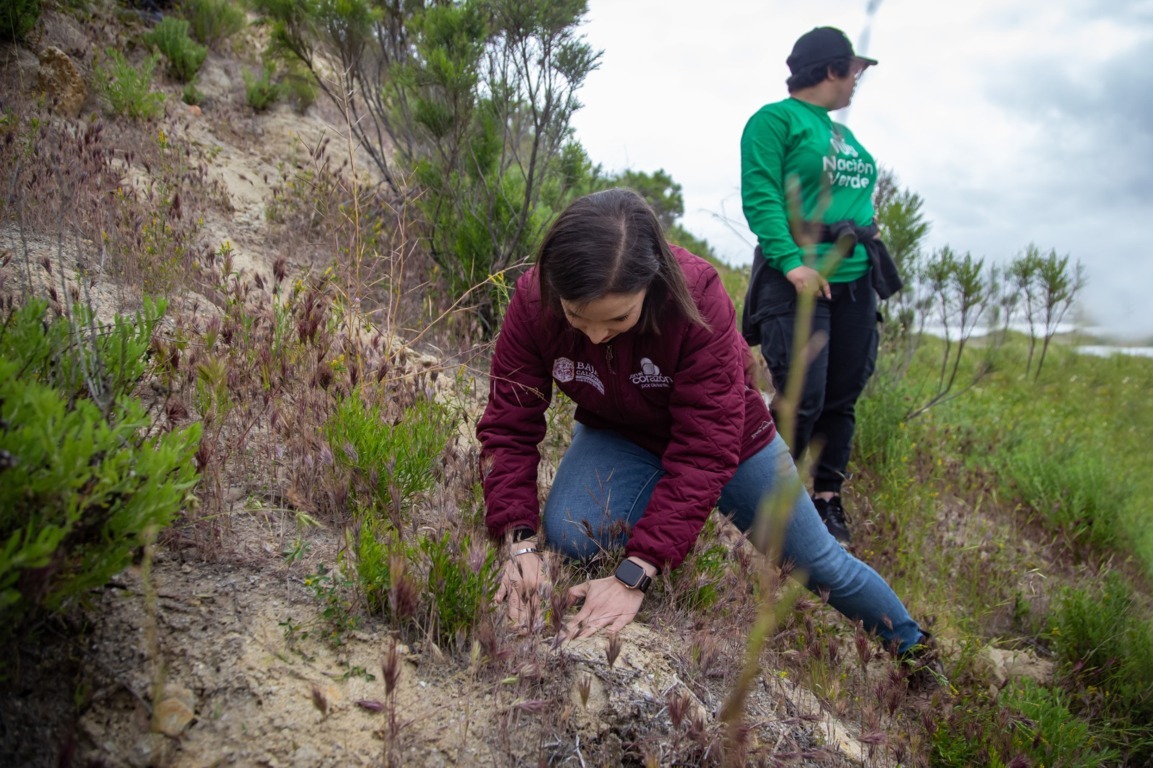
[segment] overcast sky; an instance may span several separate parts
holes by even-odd
[[[1094,321],[1115,334],[1153,335],[1153,0],[966,0],[962,2],[882,0],[872,20],[866,53],[881,62],[862,79],[846,122],[879,162],[895,171],[901,184],[921,194],[932,226],[928,244],[1006,262],[1031,242],[1082,261],[1090,278],[1082,302]],[[763,104],[786,97],[787,56],[797,36],[818,25],[841,27],[860,50],[868,0],[711,0],[590,0],[584,33],[591,46],[604,51],[600,66],[579,93],[584,106],[574,119],[577,136],[593,159],[608,171],[665,169],[684,188],[686,228],[709,241],[721,258],[734,265],[750,263],[753,240],[740,209],[739,140],[746,121]]]

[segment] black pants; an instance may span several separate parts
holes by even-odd
[[[828,338],[807,370],[791,443],[794,458],[800,458],[812,441],[817,440],[825,446],[815,464],[813,492],[839,491],[846,476],[855,426],[855,405],[875,367],[878,339],[878,319],[876,295],[867,274],[851,283],[830,283],[831,299],[817,299],[811,331]],[[763,318],[760,324],[761,350],[779,394],[773,403],[778,403],[787,387],[791,361],[797,300],[795,289],[782,273],[770,269],[765,278],[758,302],[758,314]]]

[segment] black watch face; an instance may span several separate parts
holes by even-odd
[[[637,588],[646,574],[644,570],[641,566],[630,560],[626,559],[620,563],[615,572],[615,576],[626,585],[632,588]]]

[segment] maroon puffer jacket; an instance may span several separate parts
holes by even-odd
[[[546,432],[545,416],[554,383],[577,404],[576,420],[592,428],[612,429],[662,458],[665,475],[656,485],[648,507],[631,534],[625,551],[665,569],[681,564],[738,464],[767,445],[775,435],[775,425],[746,365],[749,349],[736,327],[734,307],[712,265],[686,250],[672,247],[697,305],[711,329],[703,329],[670,310],[662,319],[659,336],[634,329],[598,346],[562,318],[542,310],[535,267],[519,279],[503,323],[491,365],[490,399],[478,427],[489,533],[497,538],[515,526],[539,527],[537,482],[538,446]]]

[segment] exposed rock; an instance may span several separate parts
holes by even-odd
[[[978,663],[992,680],[997,689],[1003,687],[1011,681],[1021,679],[1030,679],[1043,684],[1048,683],[1052,678],[1054,663],[1048,660],[1041,659],[1028,650],[1009,650],[988,646],[982,650],[977,658]]]
[[[39,41],[42,46],[53,46],[77,58],[84,58],[85,52],[92,47],[92,36],[90,30],[85,29],[84,23],[67,12],[53,12],[46,9],[41,16],[39,27]]]
[[[45,91],[57,111],[68,117],[77,117],[87,97],[87,89],[79,68],[69,56],[58,48],[50,46],[43,49],[39,55],[40,66],[39,75],[40,88]]]
[[[574,702],[582,705],[586,727],[603,731],[615,715],[628,715],[636,702],[649,702],[663,705],[670,695],[680,694],[688,700],[689,718],[704,721],[711,719],[704,704],[678,677],[667,658],[668,644],[644,624],[632,623],[619,632],[620,651],[611,668],[607,663],[606,648],[610,640],[604,633],[585,639],[572,641],[565,646],[565,652],[587,670],[574,676]],[[589,680],[589,694],[586,702],[581,702],[578,689],[583,679]]]
[[[578,726],[589,740],[605,741],[629,730],[631,720],[641,717],[669,718],[673,702],[677,700],[688,730],[701,732],[720,725],[716,712],[680,679],[673,665],[667,638],[647,625],[632,622],[620,632],[620,651],[612,666],[608,666],[606,650],[610,640],[603,634],[566,644],[564,652],[577,663],[571,699],[577,712]],[[834,754],[851,763],[884,766],[894,765],[894,761],[883,747],[875,746],[871,749],[854,735],[854,728],[828,711],[813,693],[779,675],[769,673],[764,679],[773,706],[781,705],[811,725],[813,736]],[[750,697],[746,702],[747,719],[767,731],[758,736],[764,741],[780,740],[783,734],[769,732],[778,727],[782,717],[765,708],[765,703]],[[670,732],[678,727],[669,723]]]
[[[183,702],[177,699],[165,699],[157,706],[154,718],[154,727],[161,733],[174,738],[179,736],[192,721],[195,717],[195,713]]]
[[[126,754],[127,763],[134,768],[148,768],[159,765],[166,765],[170,763],[172,751],[167,740],[158,733],[143,734]]]

